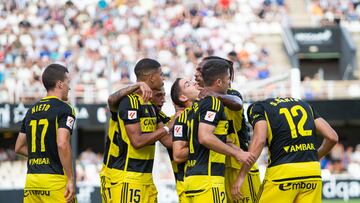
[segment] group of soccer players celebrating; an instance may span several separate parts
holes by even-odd
[[[177,78],[171,88],[171,98],[175,108],[175,115],[167,116],[161,109],[165,101],[164,80],[160,63],[153,59],[145,58],[136,63],[134,70],[138,83],[117,91],[109,96],[108,103],[111,114],[106,142],[102,169],[100,173],[102,202],[157,202],[157,191],[153,181],[152,175],[156,141],[160,141],[168,150],[176,181],[176,189],[180,202],[212,202],[216,203],[233,202],[253,203],[258,202],[321,202],[321,175],[319,159],[328,153],[338,140],[337,134],[324,119],[322,119],[310,105],[301,100],[293,98],[271,98],[251,104],[247,112],[249,121],[253,128],[252,141],[245,116],[241,94],[230,87],[234,74],[232,62],[216,56],[204,57],[196,68],[195,82],[182,78]],[[18,153],[29,156],[38,151],[30,146],[39,146],[43,144],[56,145],[53,140],[59,139],[57,133],[46,136],[44,118],[45,114],[40,114],[34,119],[24,119],[22,130],[17,141]],[[33,155],[37,158],[49,157],[52,162],[57,161],[58,166],[63,166],[66,171],[53,171],[37,168],[30,171],[34,164],[28,164],[29,170],[27,176],[37,174],[54,174],[72,179],[67,169],[69,164],[61,158],[61,152],[55,147],[50,146],[54,152],[46,154],[38,152]],[[57,114],[52,121],[55,130],[66,129],[70,135],[75,117],[68,109],[66,116]],[[256,161],[265,145],[268,147],[269,157],[268,167],[262,185]],[[66,201],[73,201],[74,197],[68,183],[61,186]],[[320,147],[317,147],[317,134],[322,135],[324,139]],[[55,79],[55,88],[62,89],[61,78],[59,83]],[[39,102],[49,102],[49,98],[45,98]],[[29,110],[28,114],[36,114],[36,111]],[[44,128],[33,129],[36,124]],[[45,137],[53,137],[51,143]],[[26,146],[26,140],[29,145],[26,149],[21,146]],[[42,167],[47,163],[35,165]],[[39,164],[42,160],[35,160]],[[39,120],[38,124],[33,120]],[[30,199],[24,196],[24,200]]]

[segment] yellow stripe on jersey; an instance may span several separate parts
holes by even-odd
[[[270,123],[266,112],[265,111],[265,116],[267,124],[268,129],[267,136],[269,147],[270,145],[273,137],[272,132],[271,128],[272,130]]]
[[[132,95],[127,95],[129,99],[131,107],[132,108],[134,108],[134,104],[133,99],[131,96]]]
[[[214,97],[210,97],[212,98],[212,110],[216,111],[215,110],[215,98]]]
[[[192,120],[187,122],[188,128],[189,131],[190,129],[190,132],[188,132],[188,135],[190,135],[189,150],[190,153],[194,153],[193,138],[193,129],[194,121],[195,120],[191,119]]]
[[[26,176],[26,180],[25,189],[47,190],[58,190],[65,187],[67,182],[67,178],[66,175],[54,174],[27,174]]]
[[[220,100],[216,98],[215,100],[217,101],[217,111],[220,111],[220,105],[221,107]]]
[[[273,136],[272,133],[272,129],[270,125],[270,121],[269,120],[266,112],[264,112],[265,114],[265,116],[267,124],[268,130],[267,132],[268,146],[270,146],[272,141]],[[268,158],[269,162],[268,165],[273,161],[269,158],[271,157],[271,153],[268,147]]]
[[[317,180],[321,180],[321,171],[320,162],[316,161],[312,161],[314,162],[306,162],[292,163],[282,164],[267,168],[265,176],[265,180],[272,181],[274,184],[279,183],[299,181]]]

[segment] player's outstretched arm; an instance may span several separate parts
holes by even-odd
[[[205,146],[209,149],[217,152],[223,154],[235,157],[238,161],[238,157],[241,155],[242,160],[241,161],[245,163],[251,164],[255,161],[253,156],[249,153],[241,151],[240,148],[236,149],[228,145],[223,142],[213,134],[214,130],[215,130],[215,126],[206,123],[200,122],[199,127],[198,133],[199,139],[199,143]]]
[[[64,128],[58,128],[57,133],[58,133],[57,144],[59,156],[62,165],[65,171],[66,177],[67,175],[68,181],[66,186],[66,190],[64,196],[65,197],[67,202],[71,202],[75,196],[75,192],[74,179],[72,168],[72,152],[70,142],[70,132],[68,129]]]
[[[143,147],[154,143],[161,138],[165,136],[169,136],[168,131],[164,128],[166,127],[159,128],[155,131],[151,133],[142,134],[140,124],[139,122],[131,124],[126,124],[125,127],[128,136],[131,144],[135,149],[139,149]]]
[[[322,118],[319,118],[315,119],[315,121],[316,131],[324,137],[324,139],[321,146],[319,147],[318,152],[318,158],[320,159],[324,156],[329,153],[329,152],[334,146],[338,141],[338,136],[335,130],[329,125],[327,121],[326,121]]]
[[[257,122],[256,123],[254,127],[254,132],[253,139],[249,147],[249,151],[255,158],[255,160],[257,160],[261,153],[266,141],[267,131],[268,130],[266,120],[262,120]],[[238,200],[242,198],[242,193],[241,195],[240,189],[242,186],[245,179],[246,174],[248,173],[253,164],[243,164],[243,165],[234,183],[233,183],[231,191],[234,199]]]
[[[202,89],[199,95],[200,100],[201,99],[206,97],[207,96],[213,96],[217,98],[222,102],[224,106],[228,107],[229,109],[233,111],[237,111],[241,110],[243,106],[243,102],[241,98],[237,95],[221,94],[210,91],[206,89]]]
[[[217,97],[224,105],[225,106],[229,108],[229,109],[233,111],[237,111],[241,110],[243,106],[243,102],[238,96],[234,95],[222,94],[218,94]]]
[[[24,133],[19,132],[16,143],[15,148],[15,152],[20,155],[26,156],[27,158],[28,154],[28,148],[26,138],[26,134]]]
[[[151,89],[146,83],[142,82],[137,82],[137,83],[121,89],[112,94],[108,97],[108,103],[109,107],[112,112],[116,112],[117,110],[121,99],[127,95],[132,93],[139,89],[140,89],[142,93],[142,97],[144,101],[144,102],[148,102],[152,97],[152,91]]]
[[[187,161],[188,159],[189,151],[188,142],[186,141],[178,140],[173,142],[173,157],[175,162],[178,163],[182,163]]]

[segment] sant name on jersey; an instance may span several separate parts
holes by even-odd
[[[270,102],[270,105],[275,106],[276,106],[281,103],[291,102],[295,101],[298,102],[299,100],[300,99],[290,98],[274,98],[274,100]]]

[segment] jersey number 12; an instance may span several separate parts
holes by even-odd
[[[312,134],[312,130],[306,130],[304,129],[304,125],[308,117],[306,110],[301,106],[300,105],[296,105],[292,107],[290,111],[286,108],[280,108],[279,114],[284,114],[287,121],[289,125],[291,132],[292,139],[293,138],[297,138],[298,136],[297,131],[302,136],[311,136]],[[302,113],[300,120],[297,125],[297,128],[295,125],[293,118],[299,116],[298,110],[299,111]]]

